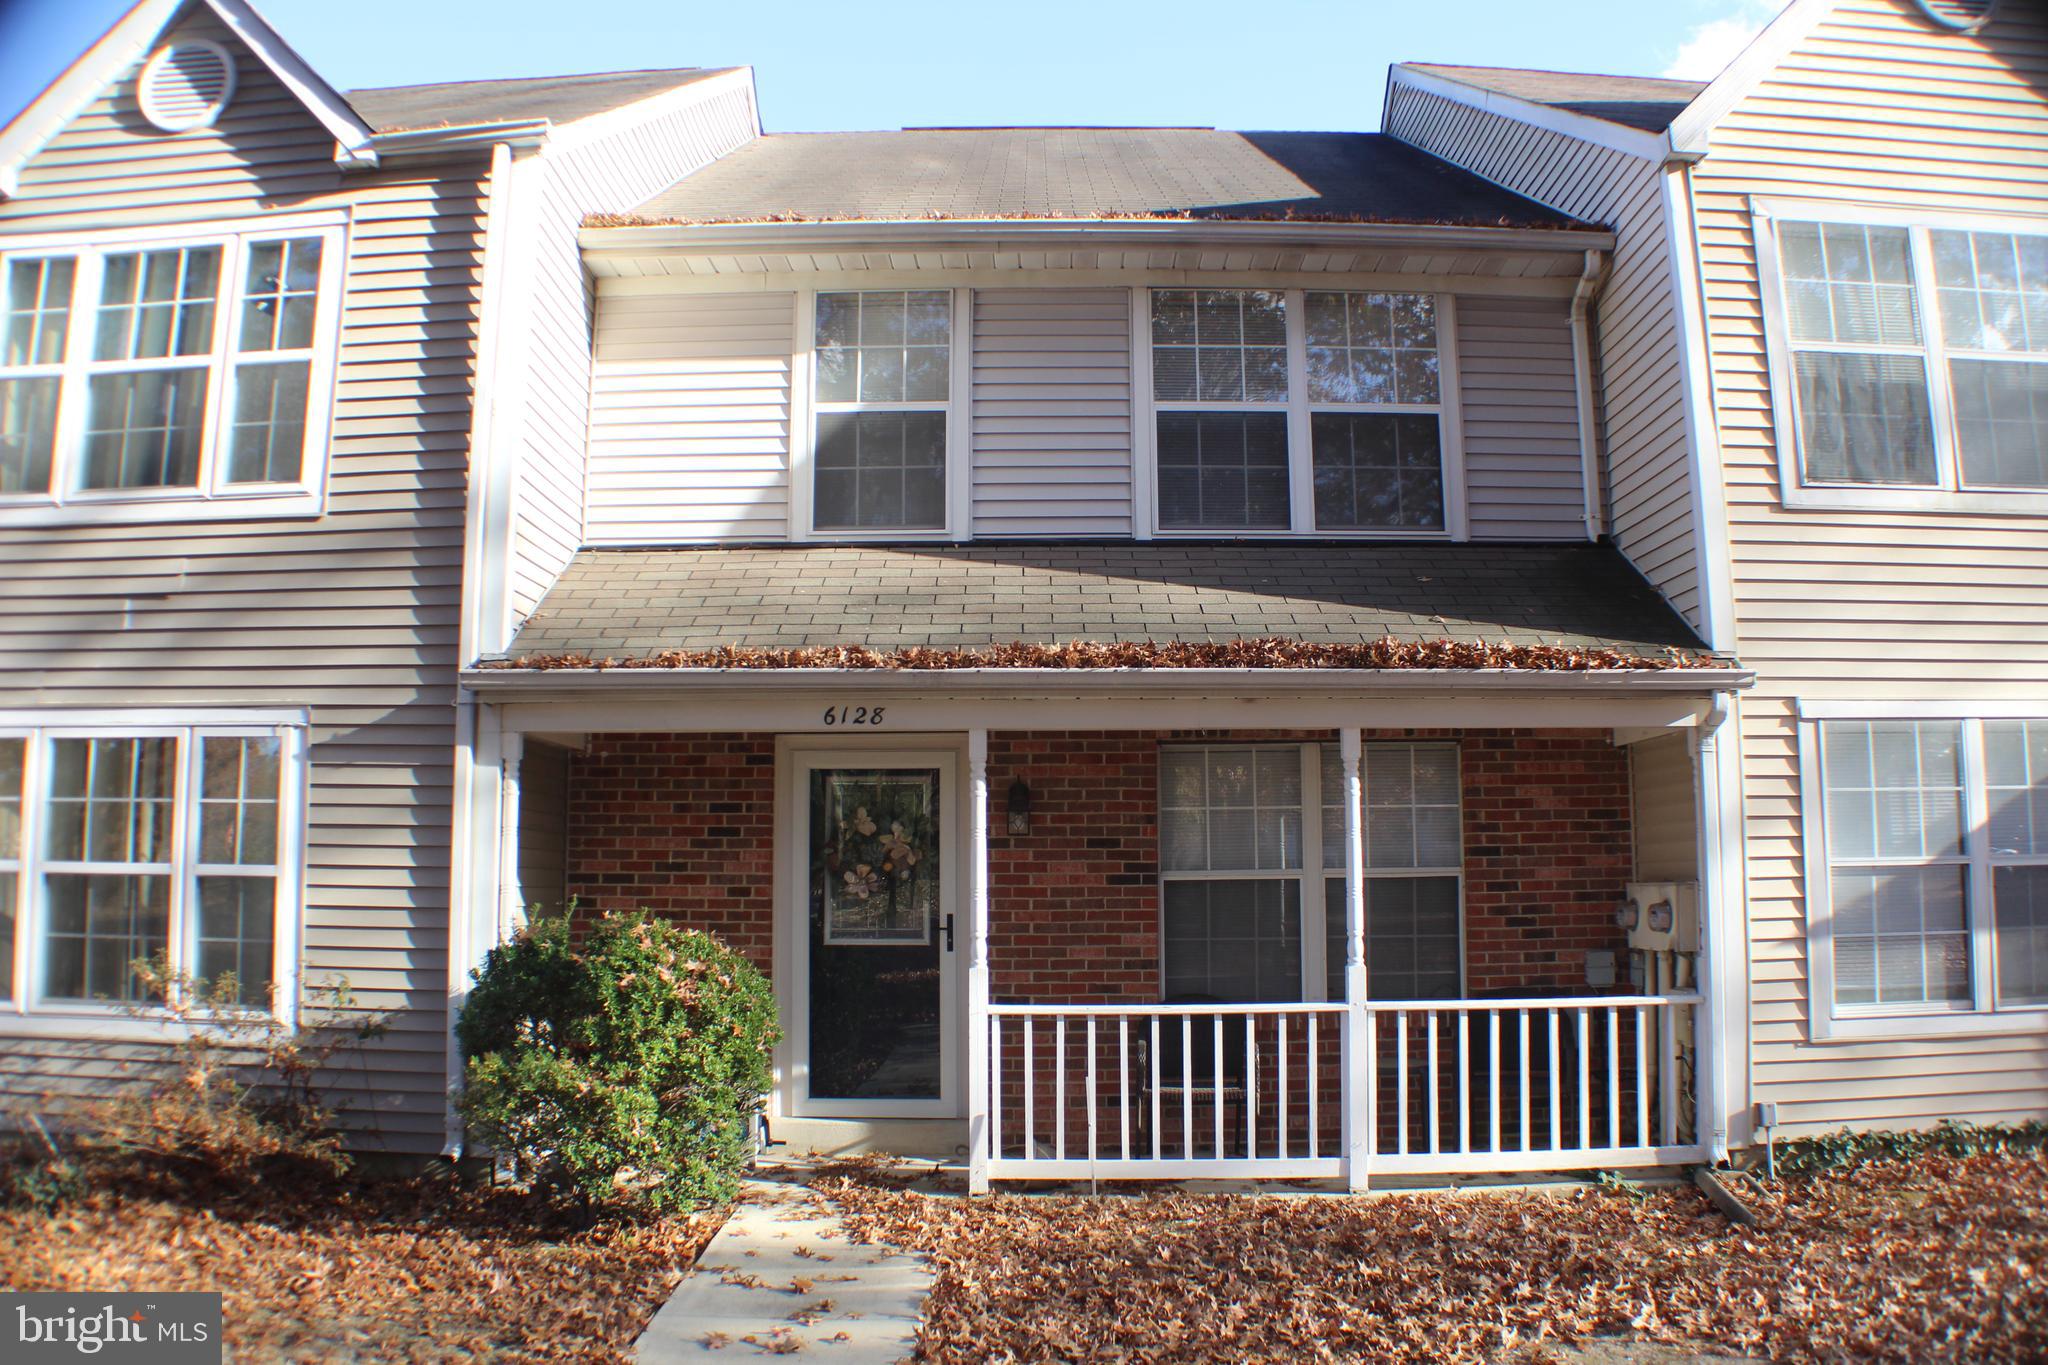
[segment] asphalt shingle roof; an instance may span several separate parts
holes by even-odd
[[[1015,643],[1229,641],[1274,636],[1327,644],[1444,640],[1614,649],[1637,655],[1704,651],[1700,641],[1616,550],[1598,545],[1401,545],[1154,542],[587,550],[580,552],[512,642],[506,657],[570,654],[619,659],[722,646],[785,648],[861,644],[880,651],[910,647],[967,648]]]
[[[375,132],[381,133],[477,123],[542,119],[564,124],[720,74],[735,68],[669,68],[501,80],[483,80],[361,89],[347,92],[345,98]]]
[[[1649,132],[1663,132],[1704,88],[1706,83],[1684,80],[1438,64],[1410,63],[1413,69],[1460,83]]]
[[[687,177],[633,209],[637,217],[694,222],[750,222],[776,218],[892,221],[1018,217],[1091,218],[1169,215],[1226,220],[1287,218],[1480,226],[1572,227],[1574,220],[1390,137],[1365,133],[1241,132],[1186,128],[986,128],[766,135]]]

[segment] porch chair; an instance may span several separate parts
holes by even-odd
[[[1214,1018],[1200,1017],[1204,1008],[1231,1004],[1213,995],[1190,993],[1163,998],[1160,1005],[1168,1010],[1184,1005],[1195,1015],[1185,1049],[1179,1019],[1169,1014],[1160,1018],[1158,1084],[1163,1126],[1166,1116],[1180,1114],[1183,1094],[1192,1091],[1194,1128],[1189,1149],[1199,1153],[1205,1145],[1214,1148],[1214,1106],[1220,1101],[1224,1107],[1224,1150],[1209,1153],[1216,1158],[1243,1153],[1248,1071],[1246,1043],[1242,1019],[1225,1019],[1221,1056],[1222,1084],[1219,1096]],[[1151,1149],[1152,1074],[1149,1029],[1133,1052],[1138,1107],[1137,1141],[1148,1155]],[[1175,1157],[1179,1152],[1162,1147],[1162,1156]]]

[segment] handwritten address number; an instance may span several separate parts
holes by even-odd
[[[823,723],[829,727],[864,726],[875,726],[883,724],[886,706],[845,705],[827,707],[823,713]]]

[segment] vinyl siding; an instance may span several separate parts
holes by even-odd
[[[1645,881],[1697,881],[1699,877],[1698,843],[1699,829],[1695,797],[1695,768],[1689,734],[1671,733],[1630,746],[1633,831],[1635,842],[1634,879]]]
[[[515,199],[528,259],[514,277],[532,282],[533,306],[527,329],[526,380],[515,388],[524,412],[518,430],[518,478],[510,592],[515,619],[527,616],[583,541],[587,437],[590,416],[592,295],[576,236],[586,213],[627,209],[755,136],[756,124],[748,86],[721,79],[712,93],[665,114],[633,123],[609,135],[546,150],[514,173],[522,188]]]
[[[791,294],[603,295],[599,301],[594,342],[587,539],[594,546],[690,541],[783,539],[788,533],[790,378],[795,300]]]
[[[1130,290],[1116,289],[976,290],[973,301],[972,477],[975,536],[1095,536],[1132,534],[1132,480]]]
[[[1391,93],[1384,120],[1385,131],[1499,184],[1616,231],[1618,241],[1610,273],[1595,307],[1596,343],[1602,359],[1600,393],[1606,519],[1611,536],[1633,563],[1697,629],[1703,625],[1683,400],[1683,341],[1667,246],[1661,174],[1650,162],[1398,84]]]
[[[1748,195],[1859,201],[1949,211],[2048,215],[2048,16],[2038,7],[2008,4],[1976,39],[1934,29],[1904,0],[1847,0],[1714,130],[1711,154],[1694,171],[1713,345],[1713,377],[1722,435],[1741,659],[1760,676],[1742,709],[1752,971],[1753,1081],[1756,1099],[1775,1100],[1788,1131],[2048,1116],[2048,1035],[2037,1020],[2012,1035],[1943,1039],[1809,1043],[1801,785],[1793,707],[1796,698],[2029,700],[2048,713],[2048,519],[2016,516],[1785,510],[1780,499]]]
[[[1568,302],[1552,300],[1462,298],[1457,301],[1456,338],[1470,534],[1473,539],[1584,539],[1584,484]]]
[[[435,1151],[441,1143],[453,706],[467,444],[485,167],[480,161],[339,175],[330,138],[205,10],[179,27],[238,51],[239,93],[216,128],[172,137],[148,131],[133,112],[131,71],[24,168],[20,197],[0,203],[0,242],[11,233],[352,206],[327,515],[314,520],[179,525],[174,507],[158,525],[0,530],[0,707],[309,706],[313,715],[303,967],[307,981],[346,976],[365,1008],[389,1013],[392,1033],[370,1049],[362,1076],[335,1083],[358,1092],[354,1121],[394,1150]],[[19,1098],[105,1071],[114,1053],[105,1046],[11,1039],[0,1045],[0,1098]]]

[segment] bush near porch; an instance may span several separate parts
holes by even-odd
[[[761,973],[716,937],[637,913],[604,915],[579,941],[567,917],[539,919],[488,955],[456,1027],[467,1079],[459,1104],[473,1134],[492,1152],[514,1158],[525,1176],[577,1192],[587,1202],[623,1201],[673,1213],[731,1200],[753,1151],[753,1127],[771,1080],[769,1052],[778,1037],[773,993]]]
[[[883,1240],[931,1255],[938,1272],[917,1359],[937,1365],[1122,1360],[1161,1364],[1220,1360],[1558,1362],[1578,1359],[1574,1346],[1602,1336],[1773,1360],[2025,1362],[2048,1358],[2048,1161],[2037,1142],[1955,1156],[1956,1143],[1933,1142],[1911,1160],[1879,1160],[1811,1177],[1737,1184],[1763,1222],[1752,1230],[1730,1224],[1690,1186],[1639,1187],[1620,1180],[1574,1193],[1469,1191],[1366,1198],[1202,1195],[1169,1190],[1098,1198],[1009,1194],[935,1200],[868,1165],[823,1171],[814,1182],[839,1203],[856,1238]],[[1632,1359],[1622,1348],[1597,1358]]]

